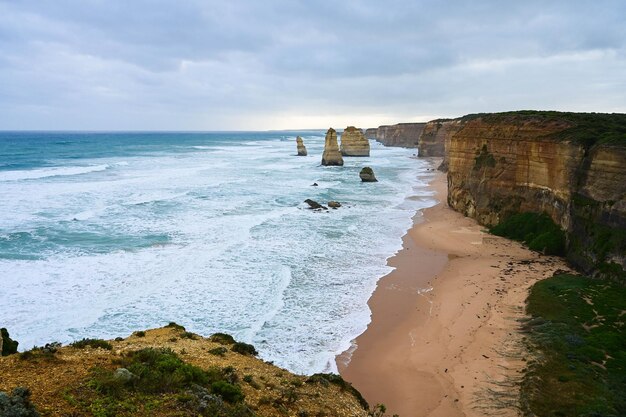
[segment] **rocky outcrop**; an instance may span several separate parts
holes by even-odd
[[[626,144],[623,140],[611,143],[596,140],[613,121],[626,127],[626,115],[580,115],[565,113],[518,112],[488,115],[466,116],[462,121],[462,127],[450,139],[448,150],[448,203],[454,209],[490,227],[512,214],[523,212],[547,213],[567,234],[567,258],[586,273],[602,273],[625,280],[626,260]]]
[[[18,342],[11,339],[8,332],[7,328],[0,328],[0,356],[6,356],[17,353],[17,349],[19,344]]]
[[[297,147],[297,155],[300,156],[307,156],[307,150],[303,142],[303,139],[299,136],[298,135],[296,139]]]
[[[308,204],[309,208],[315,210],[327,210],[328,208],[322,205],[315,201],[310,199],[307,199],[303,201],[307,204]]]
[[[334,201],[328,201],[328,207],[335,209],[340,208],[342,206],[340,202]]]
[[[373,172],[372,168],[368,167],[363,167],[359,174],[359,175],[363,183],[364,182],[376,182],[378,181]]]
[[[343,166],[344,162],[341,154],[339,148],[337,141],[337,136],[336,132],[333,128],[329,128],[326,134],[325,139],[325,145],[322,158],[322,165],[327,166]]]
[[[427,123],[401,123],[390,126],[381,126],[377,129],[376,140],[386,146],[398,147],[417,148],[419,143],[419,139]]]
[[[370,155],[370,145],[368,140],[360,129],[353,126],[348,126],[341,135],[341,140],[340,151],[343,156],[358,157],[366,157]]]

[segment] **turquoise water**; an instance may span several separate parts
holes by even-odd
[[[385,260],[396,252],[416,210],[434,204],[426,184],[430,176],[428,161],[414,159],[412,150],[384,147],[372,141],[372,157],[347,159],[344,167],[320,167],[324,131],[294,132],[160,133],[84,133],[0,132],[0,326],[7,327],[24,348],[52,341],[68,342],[85,337],[113,337],[175,321],[204,336],[221,330],[256,346],[263,358],[300,373],[335,370],[333,355],[349,347],[350,341],[364,330],[370,318],[366,302],[379,278],[390,271]],[[306,198],[341,201],[345,207],[325,213],[310,212],[302,202]],[[372,166],[381,182],[362,184],[357,174],[364,165]],[[295,134],[302,136],[309,151],[309,157],[295,157]]]

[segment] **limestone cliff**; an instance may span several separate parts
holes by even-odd
[[[298,135],[296,139],[297,147],[297,155],[300,156],[307,156],[307,150],[303,142],[303,139],[299,136]]]
[[[516,112],[498,114],[465,116],[458,132],[450,137],[448,149],[448,203],[453,208],[485,225],[492,226],[512,214],[520,212],[545,212],[567,232],[567,258],[587,273],[601,272],[624,280],[626,267],[626,139],[615,132],[626,131],[626,115],[605,115],[544,112]]]
[[[418,156],[423,157],[444,157],[445,159],[441,169],[445,171],[447,165],[446,150],[450,143],[451,139],[462,127],[464,123],[462,119],[447,120],[441,119],[428,122],[424,128],[418,142]]]
[[[380,126],[376,132],[376,140],[386,146],[416,148],[418,147],[419,139],[427,123],[401,123],[396,125],[386,126]]]
[[[329,166],[343,166],[343,159],[341,154],[339,148],[337,141],[337,136],[336,132],[333,128],[329,128],[326,134],[325,139],[325,145],[322,158],[322,165]]]
[[[341,135],[341,143],[340,148],[342,156],[348,156],[361,157],[370,155],[370,145],[368,140],[360,129],[353,126],[348,126]]]
[[[369,128],[365,130],[365,135],[368,140],[376,140],[377,136],[377,132],[378,128]]]

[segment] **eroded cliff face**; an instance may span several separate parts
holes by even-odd
[[[453,135],[447,148],[448,168],[448,203],[454,209],[490,227],[512,214],[522,212],[545,212],[568,233],[567,256],[576,265],[588,273],[611,269],[622,279],[626,264],[625,234],[626,230],[626,146],[602,144],[589,147],[575,141],[564,139],[556,135],[573,126],[570,122],[561,120],[548,121],[530,118],[510,118],[506,120],[492,121],[479,117],[464,121],[463,126]]]
[[[423,157],[445,157],[446,153],[445,150],[449,145],[452,136],[460,130],[464,124],[463,120],[459,119],[455,119],[453,120],[437,120],[426,123],[418,142],[418,156]],[[444,161],[444,166],[448,165]]]
[[[340,148],[342,156],[350,156],[361,157],[370,155],[370,147],[369,142],[361,130],[353,126],[348,126],[343,132],[341,136],[341,143]]]
[[[386,126],[380,126],[376,132],[376,140],[386,146],[414,148],[418,148],[419,139],[427,123],[401,123],[396,125]]]
[[[365,134],[366,138],[370,140],[376,140],[378,128],[368,128],[367,130],[366,128]]]

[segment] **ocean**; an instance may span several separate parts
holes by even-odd
[[[22,349],[55,341],[66,343],[86,337],[111,338],[174,321],[200,335],[227,332],[239,340],[254,344],[262,358],[297,373],[336,372],[334,356],[350,347],[350,341],[364,331],[371,317],[367,302],[379,278],[391,271],[385,261],[401,248],[401,240],[419,209],[435,204],[427,183],[432,176],[430,161],[413,158],[415,149],[388,148],[372,141],[370,158],[346,158],[344,167],[324,167],[320,165],[324,141],[323,131],[176,133],[0,132],[0,327],[7,327]],[[302,201],[308,198],[324,203],[332,199],[344,204],[340,209],[321,212],[310,211]],[[358,174],[362,166],[372,166],[379,183],[361,183]],[[302,136],[310,156],[296,157],[296,134]]]

